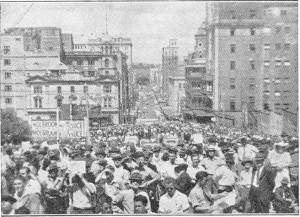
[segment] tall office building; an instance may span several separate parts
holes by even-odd
[[[169,90],[168,86],[169,80],[169,76],[172,76],[172,72],[176,72],[178,64],[178,53],[177,40],[175,39],[170,39],[169,42],[169,46],[167,47],[163,47],[162,50],[162,67],[161,71],[162,75],[162,81],[163,93],[168,94],[168,90]]]
[[[298,97],[297,32],[297,3],[287,2],[266,3],[250,2],[213,2],[208,4],[207,8],[208,46],[208,70],[213,72],[214,87],[213,90],[213,107],[215,111],[221,111],[233,117],[238,121],[242,119],[241,116],[245,108],[250,111],[273,111],[279,113],[284,109],[297,114],[298,102]]]

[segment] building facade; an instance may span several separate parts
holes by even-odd
[[[162,91],[167,97],[169,88],[168,87],[169,80],[169,76],[172,76],[172,72],[174,72],[177,70],[178,62],[178,53],[177,40],[175,39],[170,39],[169,42],[169,46],[167,47],[162,48],[162,66],[161,70],[162,76],[162,87],[163,87]]]
[[[185,74],[185,69],[184,65],[180,65],[177,67],[177,71],[171,76],[169,76],[169,96],[168,103],[171,108],[171,109],[173,112],[178,114],[181,113],[184,105],[183,105],[185,97],[185,87],[186,83]]]
[[[90,116],[111,124],[125,123],[130,113],[127,56],[122,52],[113,48],[113,40],[102,41],[102,44],[97,51],[74,51],[72,35],[68,34],[61,34],[60,28],[44,28],[11,28],[1,35],[1,72],[1,108],[14,108],[19,116],[26,120],[53,119],[59,104],[63,113],[65,105],[79,105],[79,108],[84,103],[82,98],[89,96],[89,102],[92,107],[96,107],[99,109],[94,109]],[[65,114],[63,117],[67,118]]]
[[[132,65],[132,47],[133,45],[131,39],[127,37],[114,37],[107,34],[103,34],[102,36],[94,38],[90,38],[85,40],[81,40],[78,42],[75,41],[73,48],[74,51],[98,51],[104,49],[105,49],[105,42],[109,41],[113,51],[120,51],[125,54],[128,58],[127,59],[127,63],[129,67]]]
[[[217,112],[222,112],[230,115],[237,120],[241,120],[241,114],[246,110],[254,112],[265,111],[273,111],[279,114],[284,109],[294,113],[298,113],[298,67],[296,59],[298,55],[297,50],[297,3],[272,3],[240,2],[236,3],[228,2],[216,3],[209,3],[207,8],[208,60],[208,70],[213,72],[214,87],[213,88],[213,109]]]
[[[27,114],[26,110],[27,108],[26,99],[29,91],[24,81],[31,76],[48,74],[47,73],[52,70],[65,70],[66,66],[60,62],[60,48],[50,50],[40,45],[36,47],[38,43],[28,41],[28,36],[25,36],[23,32],[16,33],[17,32],[5,33],[1,35],[1,98],[1,108],[5,109],[7,108],[11,108],[15,109],[19,116],[27,120]]]
[[[194,52],[188,55],[185,59],[185,74],[186,82],[185,95],[186,97],[184,114],[187,119],[195,119],[200,122],[205,122],[210,121],[213,115],[212,111],[213,87],[213,79],[211,71],[207,70],[207,30],[205,25],[202,25],[198,30],[195,36],[195,43]]]

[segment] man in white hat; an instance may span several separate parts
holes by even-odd
[[[256,147],[252,145],[247,142],[247,138],[246,137],[242,137],[240,141],[241,146],[238,149],[238,158],[241,163],[245,158],[249,158],[253,160],[255,157],[255,156],[259,151]]]
[[[205,169],[210,171],[214,173],[215,173],[217,168],[218,168],[220,163],[222,160],[218,157],[216,155],[216,150],[215,146],[211,145],[210,144],[207,148],[206,153],[206,157],[202,160],[201,164]]]

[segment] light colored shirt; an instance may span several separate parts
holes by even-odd
[[[90,193],[85,186],[83,191],[83,189],[79,189],[74,192],[73,193],[73,207],[79,208],[82,209],[87,208],[91,208],[91,202],[90,197],[91,199],[91,194],[96,192],[96,188],[94,184],[92,183],[86,183],[92,191]]]
[[[196,178],[196,173],[200,171],[204,171],[205,169],[204,167],[200,165],[200,162],[199,165],[197,167],[189,166],[188,165],[187,172],[191,178],[195,180]]]
[[[128,174],[130,173],[121,166],[118,168],[115,167],[114,176],[114,180],[117,182],[123,183],[125,182],[127,183],[129,179],[130,174]]]
[[[239,184],[245,186],[249,188],[250,187],[251,187],[252,174],[253,168],[250,168],[247,172],[244,168],[240,173],[240,179]]]
[[[260,176],[263,169],[263,167],[260,167],[258,171],[256,171],[254,175],[253,186],[258,187],[259,187],[259,182],[258,184],[259,179],[258,179]]]
[[[292,162],[292,160],[290,154],[287,152],[285,152],[281,154],[273,150],[272,152],[271,150],[268,156],[268,160],[269,159],[272,166],[277,166],[281,168],[287,168]]]
[[[168,162],[163,162],[160,167],[161,168],[157,168],[161,176],[164,178],[169,176],[173,178],[176,178],[176,175],[174,169],[177,165],[175,163],[174,165]]]
[[[218,167],[219,167],[218,165],[220,164],[221,160],[221,159],[217,157],[211,158],[213,159],[206,157],[199,163],[205,168],[207,169],[205,170],[211,171],[209,172],[215,173]]]
[[[235,184],[237,177],[238,176],[227,167],[228,166],[223,165],[217,169],[215,174],[214,175],[214,179],[219,178],[218,184],[222,186],[233,186]]]
[[[190,193],[188,198],[193,208],[198,207],[196,206],[205,207],[210,206],[210,202],[205,197],[203,189],[197,184],[196,185],[192,190]]]
[[[127,189],[129,190],[123,190],[119,192],[115,195],[112,198],[112,202],[113,206],[117,206],[116,205],[121,203],[122,207],[120,208],[123,210],[123,214],[134,214],[134,191],[131,189]]]
[[[24,192],[27,192],[25,193],[23,194],[35,194],[33,193],[41,194],[41,186],[38,181],[33,179],[29,179],[29,180],[26,185],[25,188]]]
[[[183,214],[184,211],[190,208],[189,207],[188,197],[184,194],[176,190],[173,196],[174,197],[170,197],[168,193],[164,194],[160,199],[159,204],[159,213],[166,214],[174,215],[177,214]]]
[[[255,146],[248,144],[244,145],[246,146],[242,146],[238,148],[238,158],[241,162],[242,161],[245,159],[252,159],[252,160],[254,159],[256,155],[259,151]]]

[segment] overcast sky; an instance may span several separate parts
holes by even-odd
[[[9,27],[26,27],[51,26],[60,27],[63,33],[72,33],[77,37],[85,33],[85,37],[93,33],[101,34],[105,32],[105,12],[108,11],[108,31],[110,35],[114,35],[130,37],[133,43],[133,62],[156,63],[161,63],[161,53],[162,47],[168,45],[168,38],[177,38],[180,49],[179,56],[185,56],[188,52],[193,50],[194,42],[194,35],[205,18],[205,2],[125,2],[121,3],[113,2],[107,3],[101,2],[81,3],[40,3],[22,3],[2,3],[1,20],[1,29]]]

